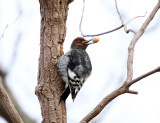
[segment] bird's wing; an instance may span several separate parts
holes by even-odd
[[[81,88],[86,78],[86,76],[84,76],[85,71],[85,67],[84,67],[82,62],[83,62],[84,59],[83,58],[82,54],[79,53],[81,52],[78,53],[75,51],[70,53],[72,54],[69,57],[70,61],[69,59],[68,69],[67,74],[68,72],[68,78],[69,82],[70,90],[72,97],[73,101],[74,100],[77,94]]]
[[[58,71],[62,78],[64,82],[68,85],[68,76],[67,69],[69,61],[69,58],[67,54],[69,53],[64,54],[66,55],[61,56],[57,64],[57,67]]]

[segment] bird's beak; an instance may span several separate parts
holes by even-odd
[[[92,38],[94,39],[87,40],[84,42],[88,45],[93,44],[98,42],[100,39],[98,38]]]

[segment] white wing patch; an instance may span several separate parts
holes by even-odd
[[[75,80],[76,76],[76,74],[68,68],[68,76],[73,80]]]

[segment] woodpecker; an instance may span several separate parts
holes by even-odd
[[[59,103],[63,100],[65,101],[71,92],[71,95],[73,101],[74,101],[77,95],[84,83],[90,75],[92,70],[92,67],[90,59],[88,54],[86,51],[86,47],[87,49],[88,45],[93,44],[99,41],[99,38],[95,38],[90,40],[86,40],[86,39],[82,37],[77,37],[79,38],[74,39],[71,45],[70,49],[67,53],[60,57],[60,58],[58,61],[57,67],[59,74],[64,82],[66,83],[65,89],[62,94],[60,98]]]

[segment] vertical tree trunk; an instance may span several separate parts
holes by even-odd
[[[64,102],[58,105],[59,98],[61,94],[64,87],[64,86],[61,80],[58,75],[57,70],[57,61],[59,58],[63,53],[62,48],[62,44],[64,40],[66,33],[66,21],[69,1],[67,0],[39,0],[40,4],[41,20],[40,49],[39,68],[38,79],[38,83],[35,91],[40,103],[43,120],[42,122],[45,123],[66,123],[66,110]]]

